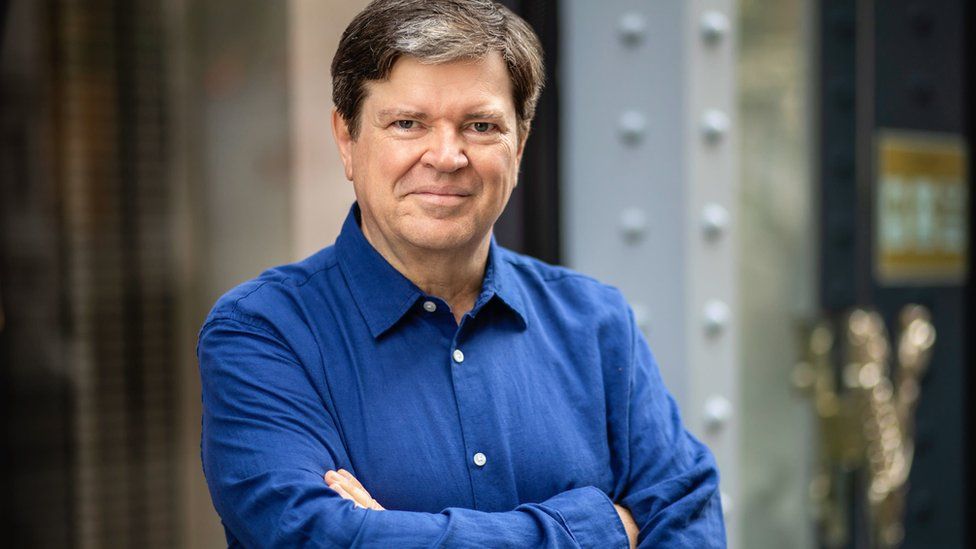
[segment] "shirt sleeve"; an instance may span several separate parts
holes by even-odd
[[[684,429],[675,401],[665,387],[654,358],[631,313],[629,318],[631,342],[630,362],[622,401],[626,406],[617,408],[611,418],[610,437],[616,479],[612,495],[615,501],[629,509],[640,529],[637,547],[668,547],[725,548],[726,542],[720,499],[718,470],[711,451]]]
[[[246,547],[485,547],[626,547],[627,536],[608,496],[595,487],[574,488],[540,503],[524,504],[508,512],[491,513],[452,507],[438,513],[364,510],[337,496],[322,479],[326,470],[350,466],[335,422],[293,351],[267,328],[242,318],[222,318],[208,322],[202,330],[197,350],[202,381],[203,417],[201,449],[204,471],[215,507],[229,532]]]

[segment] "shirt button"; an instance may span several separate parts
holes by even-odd
[[[473,455],[473,460],[474,464],[479,467],[483,467],[486,463],[486,458],[485,454],[479,452]]]
[[[464,360],[464,356],[463,352],[459,349],[455,349],[453,352],[452,357],[453,355],[453,360],[458,363],[462,363]]]
[[[432,301],[425,301],[423,304],[423,308],[428,312],[432,313],[436,311],[437,307],[437,305]]]

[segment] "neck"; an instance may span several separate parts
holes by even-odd
[[[481,290],[490,247],[491,232],[480,241],[459,249],[443,250],[420,249],[409,245],[394,246],[373,229],[364,221],[362,225],[362,231],[367,240],[393,267],[427,294],[441,298],[449,305],[456,321],[460,323],[462,317],[473,308]]]

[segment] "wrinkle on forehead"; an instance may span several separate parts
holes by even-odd
[[[501,115],[514,121],[515,109],[512,93],[512,86],[506,65],[499,54],[495,53],[480,60],[462,60],[431,65],[411,56],[405,56],[398,60],[387,79],[368,83],[366,103],[380,109],[374,116],[379,117],[391,111],[399,110],[409,114],[430,116],[449,107],[453,115],[464,116],[469,119],[476,118],[478,114]],[[463,97],[469,104],[457,103]]]

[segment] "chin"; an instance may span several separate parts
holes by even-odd
[[[402,235],[405,240],[415,247],[435,251],[447,251],[462,248],[470,245],[473,241],[478,240],[476,233],[468,223],[459,223],[455,221],[447,221],[427,219],[416,223],[411,223],[412,226],[403,227]]]

